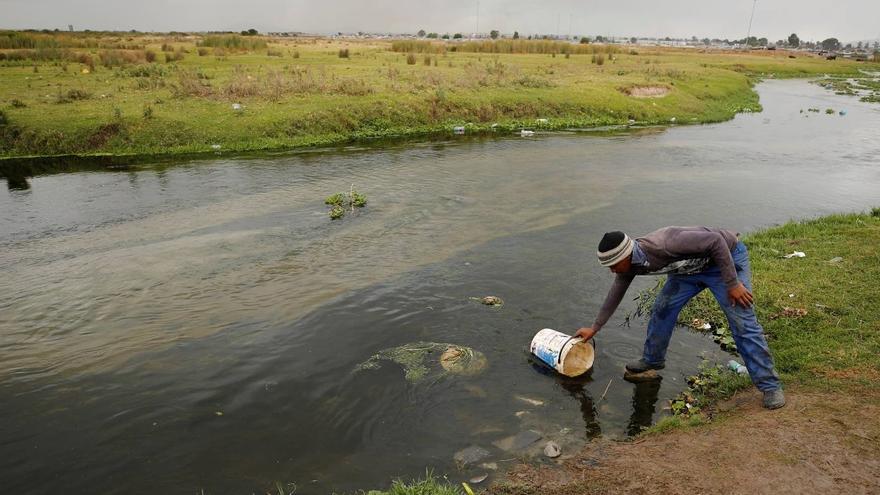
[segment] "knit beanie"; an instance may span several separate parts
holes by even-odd
[[[600,264],[605,267],[611,267],[632,254],[633,248],[633,240],[622,232],[617,231],[604,234],[599,244],[597,254]]]

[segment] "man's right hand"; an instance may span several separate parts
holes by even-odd
[[[578,330],[575,334],[576,337],[581,337],[585,342],[590,340],[598,332],[591,327],[583,327]]]

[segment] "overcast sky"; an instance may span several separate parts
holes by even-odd
[[[72,23],[76,29],[164,31],[240,30],[253,27],[261,31],[301,31],[317,33],[346,32],[414,32],[420,29],[442,33],[473,32],[477,25],[478,0],[129,0],[0,0],[0,28],[65,28]],[[747,31],[753,0],[507,0],[480,0],[479,5],[479,25],[481,33],[496,28],[508,34],[516,30],[523,34],[567,34],[588,35],[744,38]],[[880,38],[880,0],[758,0],[752,30],[752,34],[775,41],[795,32],[803,39],[819,40],[833,36],[845,41]]]

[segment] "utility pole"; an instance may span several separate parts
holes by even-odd
[[[479,27],[480,9],[479,0],[477,0],[476,5],[477,8],[476,13],[476,27],[475,36],[479,36]]]
[[[753,7],[751,13],[748,30],[747,36],[745,41],[747,48],[749,45],[749,39],[751,36],[752,23],[753,21],[755,11],[757,0],[753,0]]]

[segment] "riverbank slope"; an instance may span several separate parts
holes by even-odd
[[[50,48],[0,50],[0,159],[60,156],[110,156],[118,159],[282,149],[335,144],[379,138],[452,133],[460,125],[465,133],[563,129],[612,125],[718,122],[732,118],[738,112],[760,110],[757,94],[751,89],[755,78],[858,74],[858,70],[876,65],[843,60],[829,61],[808,54],[712,52],[635,47],[534,42],[541,53],[489,53],[452,44],[367,42],[309,39],[133,35],[105,34],[82,40],[62,34],[32,41]]]

